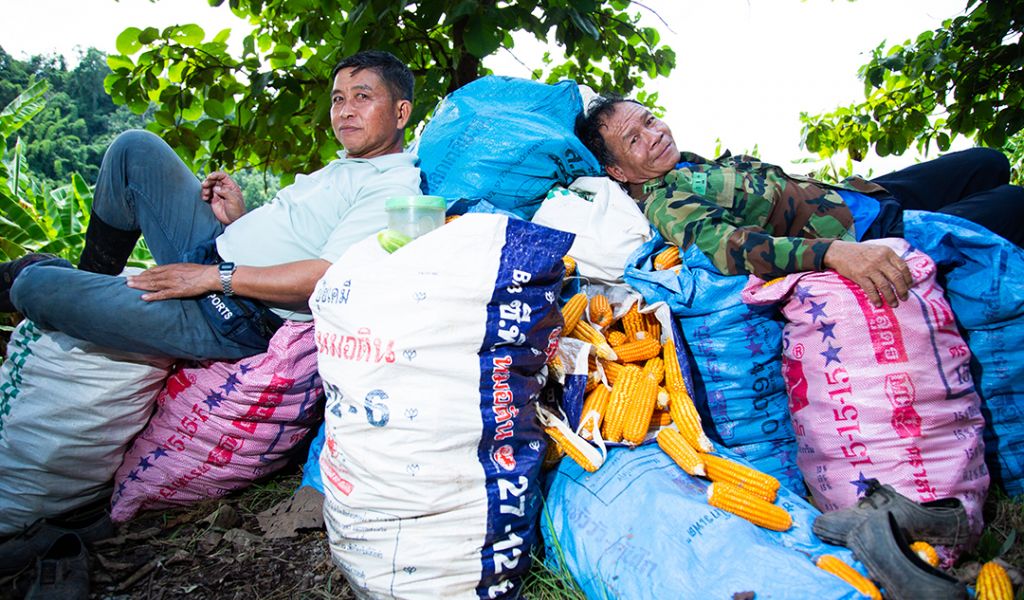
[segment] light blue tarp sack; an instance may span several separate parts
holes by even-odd
[[[783,323],[774,307],[747,305],[742,301],[741,292],[749,279],[745,276],[726,276],[719,273],[706,256],[694,246],[681,253],[682,265],[678,275],[672,270],[654,271],[652,259],[664,246],[663,237],[656,235],[632,254],[625,271],[625,281],[643,295],[648,303],[662,301],[667,303],[678,323],[692,361],[693,398],[709,437],[718,445],[727,447],[746,458],[757,468],[776,477],[786,487],[802,494],[807,492],[795,460],[797,447],[789,415],[785,383],[781,371],[781,358]]]
[[[325,426],[322,422],[316,436],[312,442],[309,449],[306,462],[303,469],[303,476],[299,487],[308,486],[312,487],[322,493],[324,492],[319,460],[321,451],[325,442]]]
[[[448,200],[451,213],[476,212],[504,213],[529,220],[554,184],[567,186],[578,177],[600,175],[601,167],[574,133],[575,118],[582,112],[582,101],[576,82],[566,81],[551,85],[511,77],[489,76],[479,79],[453,92],[443,100],[421,134],[417,151],[424,180],[425,193],[442,196]]]
[[[780,599],[858,599],[865,598],[845,582],[815,566],[813,560],[823,554],[833,554],[864,572],[848,550],[826,544],[813,535],[811,524],[819,512],[786,488],[780,490],[778,503],[793,516],[794,526],[787,532],[770,531],[707,504],[705,480],[687,475],[658,446],[648,445],[632,450],[621,448],[611,450],[607,461],[596,473],[588,473],[570,459],[563,459],[551,478],[542,520],[547,562],[555,572],[568,572],[588,597],[631,600],[705,598],[728,599],[738,592],[755,591],[757,600]]]
[[[955,216],[918,211],[904,211],[904,237],[933,259],[945,275],[942,282],[948,299],[972,353],[971,368],[976,388],[982,398],[982,410],[985,421],[986,462],[993,482],[999,484],[1012,496],[1024,494],[1024,252],[1014,244],[978,225]]]

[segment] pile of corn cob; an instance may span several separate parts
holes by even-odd
[[[686,388],[675,346],[670,334],[663,345],[661,325],[651,312],[643,313],[639,302],[635,303],[617,320],[606,296],[596,294],[590,298],[583,292],[572,297],[563,308],[564,335],[592,344],[586,397],[581,414],[579,433],[585,439],[624,443],[631,446],[639,445],[653,432],[659,446],[688,474],[707,477],[713,482],[708,489],[708,504],[745,518],[760,526],[783,532],[791,527],[792,519],[787,511],[774,503],[780,484],[774,477],[712,453],[714,447],[703,431],[700,417]],[[591,473],[599,467],[586,458],[561,431],[549,426],[546,431],[560,451],[567,455]]]

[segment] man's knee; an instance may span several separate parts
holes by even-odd
[[[107,155],[114,157],[122,157],[135,152],[145,156],[150,155],[156,151],[161,150],[167,146],[161,138],[150,131],[138,129],[134,129],[123,132],[117,136],[107,149]]]
[[[61,275],[69,268],[61,265],[34,265],[27,268],[18,275],[11,287],[10,294],[11,302],[18,311],[27,318],[36,322],[41,325],[46,325],[49,305],[48,299],[52,300],[55,294],[62,294],[60,279]]]
[[[965,159],[970,161],[977,175],[1001,183],[1008,183],[1010,175],[1010,164],[1008,159],[1001,151],[989,148],[978,147],[960,151]]]

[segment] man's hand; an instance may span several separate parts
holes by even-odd
[[[882,297],[889,306],[897,307],[900,300],[908,299],[908,291],[913,284],[912,276],[905,262],[892,250],[886,246],[839,241],[831,242],[823,260],[824,267],[832,269],[860,286],[865,292],[874,306],[879,309],[882,305]]]
[[[141,298],[146,301],[155,301],[176,298],[186,298],[197,297],[207,293],[221,291],[221,285],[217,266],[186,263],[178,263],[158,266],[147,270],[137,275],[127,277],[127,287],[147,291]]]
[[[242,216],[246,211],[243,196],[240,188],[226,173],[218,171],[209,175],[201,184],[201,199],[210,204],[216,218],[224,225],[228,225]]]

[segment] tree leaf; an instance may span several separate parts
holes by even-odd
[[[137,52],[142,46],[139,40],[139,36],[142,31],[138,28],[134,27],[128,27],[118,35],[115,42],[115,46],[119,53],[123,55],[131,55]]]

